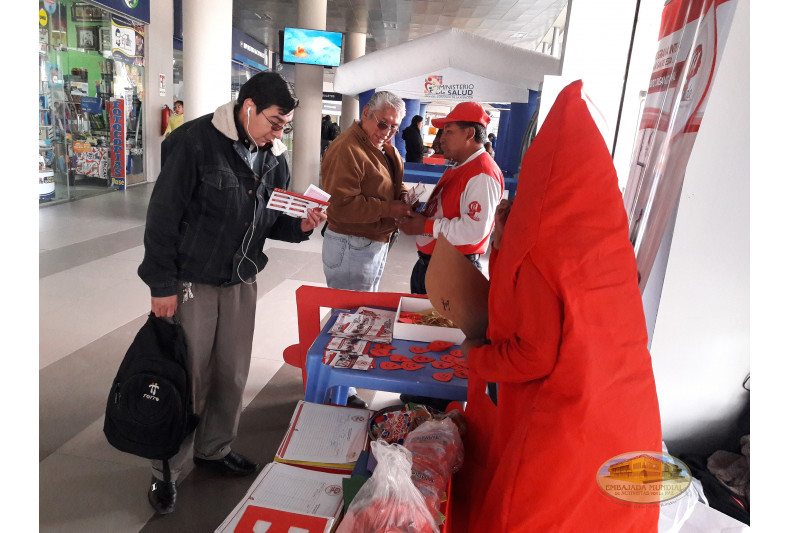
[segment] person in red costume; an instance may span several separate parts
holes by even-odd
[[[621,453],[662,450],[659,410],[633,250],[629,241],[627,220],[611,157],[582,96],[582,81],[575,81],[562,91],[525,156],[514,203],[500,203],[490,261],[489,325],[486,339],[467,339],[462,346],[470,365],[465,446],[466,463],[453,481],[448,533],[592,532],[645,533],[658,530],[658,505],[630,505],[617,502],[598,488],[596,477],[600,466]],[[487,391],[488,383],[496,385],[496,405]]]

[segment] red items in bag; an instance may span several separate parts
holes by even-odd
[[[346,514],[335,533],[440,533],[423,497],[411,480],[412,453],[404,447],[396,444],[390,445],[380,439],[371,443],[371,448],[377,464],[370,479],[366,481],[352,501]]]
[[[441,420],[433,420],[425,422],[408,434],[403,444],[412,454],[412,481],[422,494],[432,514],[438,521],[440,517],[439,507],[445,497],[450,478],[462,466],[464,455],[463,444],[456,424],[449,417]]]

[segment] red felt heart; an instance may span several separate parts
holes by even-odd
[[[439,369],[447,369],[452,367],[453,365],[450,363],[443,361],[435,361],[431,363],[432,366]]]
[[[413,361],[410,358],[400,354],[390,354],[390,359],[391,361],[402,362],[409,362]]]
[[[402,368],[406,370],[418,370],[424,368],[424,365],[418,364],[412,361],[402,362]]]
[[[411,346],[409,349],[412,353],[421,354],[428,352],[429,350],[426,348],[418,346]]]
[[[373,349],[374,350],[370,350],[369,354],[374,357],[385,357],[390,355],[390,354],[389,350]]]
[[[450,351],[449,354],[455,357],[461,357],[463,356],[463,352],[459,349],[454,349]]]
[[[378,344],[374,345],[373,349],[382,350],[392,350],[396,348],[392,345],[390,344]]]
[[[436,340],[428,344],[429,351],[439,352],[447,349],[454,345],[452,342]]]
[[[413,355],[412,360],[418,363],[429,363],[436,360],[434,358],[424,355]]]
[[[402,369],[401,365],[397,363],[389,361],[382,361],[379,366],[382,370],[391,370]]]
[[[452,364],[454,364],[457,362],[457,358],[451,355],[447,354],[440,356],[440,358],[443,361],[448,362]]]
[[[452,373],[457,377],[463,379],[468,379],[468,371],[464,369],[457,369]]]
[[[451,380],[453,376],[452,372],[448,373],[435,373],[431,376],[435,379],[439,381],[447,382]]]
[[[464,370],[464,371],[468,370],[468,367],[464,365],[460,364],[454,364],[450,367],[456,370]]]

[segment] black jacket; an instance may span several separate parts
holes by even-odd
[[[412,162],[423,163],[423,144],[419,129],[415,125],[410,125],[403,130],[402,135],[402,139],[404,140],[406,149],[406,162]]]
[[[262,251],[266,237],[291,242],[299,242],[307,239],[312,232],[304,233],[300,227],[301,220],[265,207],[274,188],[287,189],[290,183],[290,175],[284,155],[275,156],[269,149],[262,150],[255,160],[255,175],[233,144],[239,139],[233,119],[233,102],[219,108],[216,112],[185,123],[163,141],[163,167],[153,190],[148,209],[144,239],[145,254],[137,273],[149,287],[153,297],[171,296],[178,292],[180,280],[219,286],[230,286],[252,278],[265,267],[268,259]]]

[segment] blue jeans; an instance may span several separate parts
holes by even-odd
[[[388,242],[378,242],[363,237],[341,234],[332,231],[327,228],[324,237],[322,251],[323,268],[327,284],[330,288],[372,292],[376,292],[385,266],[388,250]]]

